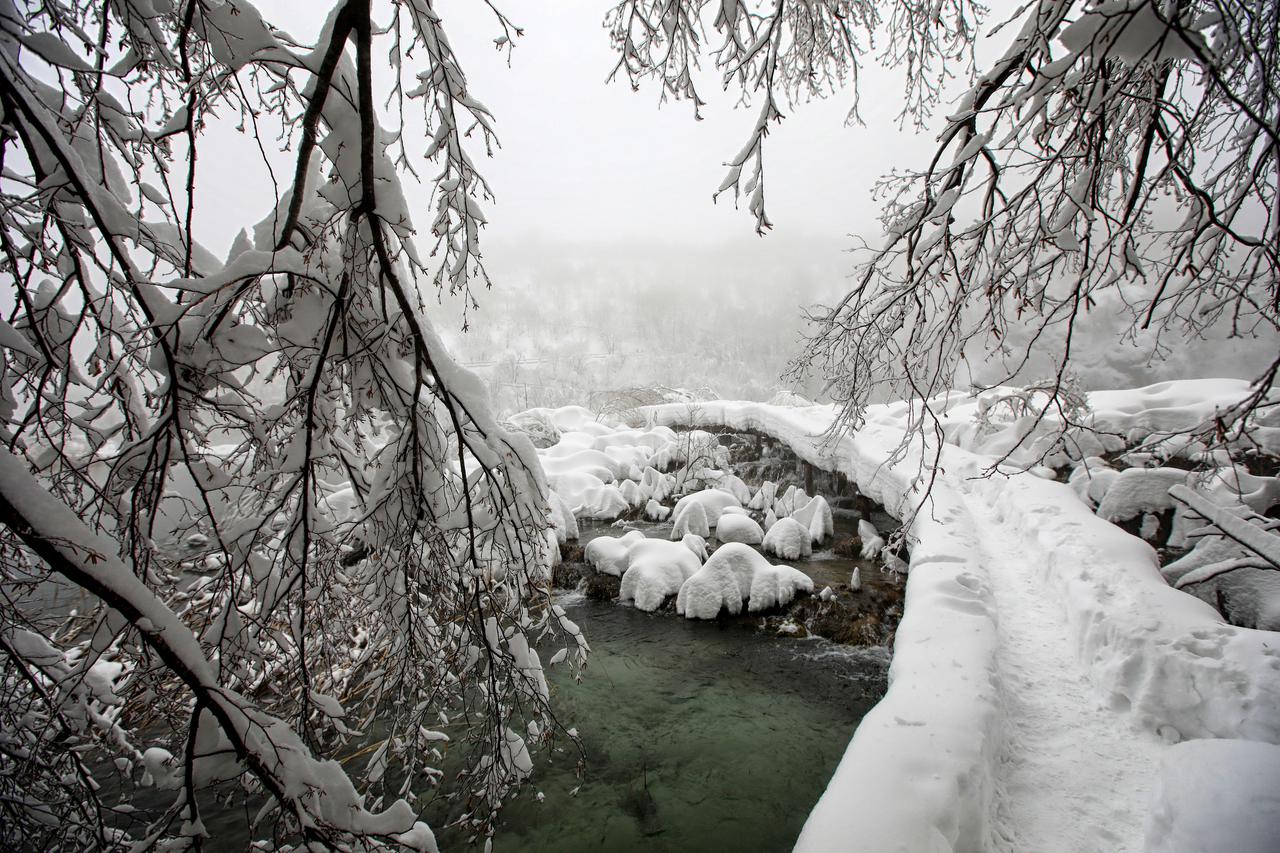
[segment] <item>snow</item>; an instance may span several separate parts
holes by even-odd
[[[740,501],[730,493],[714,488],[710,488],[682,497],[675,505],[672,517],[678,520],[683,512],[690,506],[696,504],[701,506],[704,511],[708,525],[715,528],[722,514],[727,507],[740,507]]]
[[[577,517],[609,520],[616,518],[629,510],[631,506],[618,487],[612,484],[603,484],[585,489],[579,495],[573,513]]]
[[[703,504],[697,502],[688,504],[681,508],[678,504],[673,514],[673,527],[670,535],[673,540],[680,539],[684,536],[690,534],[705,538],[710,536],[710,526],[707,519],[707,514]]]
[[[736,542],[751,545],[761,544],[764,538],[764,532],[758,523],[746,515],[727,512],[721,516],[716,532],[716,537],[723,543]]]
[[[670,509],[661,505],[657,500],[650,499],[645,507],[644,513],[646,518],[659,522],[664,520],[670,515]]]
[[[741,612],[745,600],[749,611],[756,612],[789,602],[798,591],[813,592],[813,582],[808,576],[788,566],[774,566],[752,548],[742,543],[729,543],[718,548],[701,568],[680,586],[676,604],[677,612],[689,618],[715,619],[722,609],[733,615]]]
[[[885,546],[885,540],[880,536],[873,523],[865,519],[860,519],[858,525],[859,536],[861,540],[861,558],[869,560],[874,559]]]
[[[808,527],[789,517],[779,520],[771,526],[764,537],[762,547],[765,552],[789,560],[803,559],[809,557],[812,551],[812,541]]]
[[[633,530],[620,537],[599,537],[589,542],[584,550],[584,560],[600,573],[621,577],[627,568],[630,547],[646,539],[643,532]]]
[[[815,496],[807,501],[803,506],[792,513],[791,517],[807,529],[813,544],[817,544],[832,536],[834,532],[834,524],[831,510],[826,500],[820,496]]]
[[[1280,846],[1280,746],[1240,740],[1198,740],[1176,745],[1166,751],[1162,761],[1146,833],[1145,853],[1274,853]]]
[[[823,434],[836,413],[829,407],[794,408],[728,401],[706,401],[695,411],[662,405],[645,410],[655,423],[726,427],[774,436],[810,465],[842,473],[892,514],[911,519],[905,611],[896,635],[889,691],[861,723],[822,798],[811,813],[795,850],[1064,851],[1132,851],[1141,849],[1151,783],[1171,742],[1209,738],[1280,743],[1280,635],[1227,625],[1208,605],[1165,584],[1151,547],[1099,517],[1077,496],[1081,479],[1070,485],[1004,467],[993,473],[990,452],[1007,446],[1015,422],[985,433],[973,427],[976,397],[958,393],[942,420],[946,441],[926,507],[913,513],[927,482],[919,473],[923,449],[916,445],[897,462],[886,462],[900,445],[909,410],[902,402],[874,408],[862,430],[833,439]],[[1135,391],[1090,394],[1094,417],[1129,438],[1158,438],[1191,425],[1243,396],[1248,384],[1216,381],[1164,383]],[[718,609],[732,599],[722,576],[694,609]],[[717,551],[699,573],[715,575]],[[880,535],[863,527],[864,541]]]
[[[667,597],[676,595],[685,581],[699,571],[702,564],[695,552],[683,543],[652,539],[647,539],[642,542],[636,542],[629,548],[627,568],[622,580],[619,599],[623,601],[633,601],[638,609],[651,612],[659,608]]]

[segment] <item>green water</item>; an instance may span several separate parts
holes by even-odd
[[[553,677],[556,704],[565,725],[579,727],[588,764],[584,779],[575,776],[576,753],[564,752],[560,765],[540,763],[529,786],[507,806],[493,849],[520,853],[592,851],[790,851],[809,811],[822,792],[859,720],[883,692],[888,655],[883,649],[845,649],[822,641],[773,638],[739,622],[694,622],[667,613],[647,614],[628,607],[571,597],[565,600],[567,613],[586,631],[593,649],[588,672],[578,685],[562,673]]]

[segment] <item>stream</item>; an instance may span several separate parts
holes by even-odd
[[[553,698],[564,725],[580,729],[586,761],[585,778],[575,775],[577,755],[568,749],[557,764],[540,763],[529,785],[505,807],[493,850],[526,853],[592,851],[790,851],[809,812],[822,793],[857,724],[885,690],[889,650],[843,646],[818,638],[794,639],[759,630],[760,615],[712,621],[687,620],[670,612],[645,613],[627,605],[587,600],[581,593],[564,593],[559,601],[591,640],[592,654],[581,684],[560,667],[551,672]],[[847,576],[859,561],[829,557],[791,562],[822,585]],[[582,541],[623,532],[602,524],[584,528]],[[664,539],[670,525],[631,524]]]

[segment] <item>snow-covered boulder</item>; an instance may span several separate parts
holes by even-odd
[[[740,505],[750,502],[752,496],[749,488],[743,480],[731,473],[725,473],[715,482],[715,488],[733,495]]]
[[[549,487],[560,495],[570,508],[574,508],[583,503],[583,495],[589,491],[604,485],[604,480],[592,474],[580,472],[572,472],[558,475],[547,474],[546,479]]]
[[[646,505],[644,511],[645,517],[655,521],[663,521],[670,515],[670,508],[662,506],[656,500],[650,499]]]
[[[793,513],[791,517],[805,527],[808,531],[813,543],[818,544],[834,534],[834,526],[832,512],[826,500],[821,496],[815,496]]]
[[[678,519],[684,509],[693,504],[699,504],[704,511],[709,527],[715,528],[722,513],[727,507],[740,506],[740,502],[732,495],[718,489],[705,489],[681,498],[674,507],[673,518]]]
[[[601,451],[590,449],[582,449],[563,456],[552,455],[550,451],[542,455],[541,459],[544,470],[549,477],[576,472],[592,473],[604,482],[625,476],[628,467]]]
[[[777,521],[768,530],[763,539],[763,548],[766,553],[773,554],[783,559],[793,560],[807,558],[812,554],[812,540],[808,529],[793,518],[788,517]]]
[[[650,499],[661,502],[672,494],[675,486],[674,477],[662,473],[651,467],[646,467],[642,473],[641,484],[642,493]]]
[[[638,609],[651,612],[657,609],[668,596],[676,595],[685,581],[701,568],[701,560],[684,543],[652,539],[632,543],[627,553],[627,567],[623,576],[619,596],[619,601],[633,601]]]
[[[1085,503],[1092,508],[1096,507],[1101,501],[1119,473],[1100,457],[1087,457],[1076,464],[1069,477],[1068,484]]]
[[[619,483],[619,491],[630,507],[634,508],[639,507],[645,504],[646,499],[642,492],[638,483],[630,479],[625,479]]]
[[[865,519],[860,519],[858,525],[859,536],[862,544],[861,555],[862,559],[870,560],[875,558],[885,546],[885,542],[871,522]]]
[[[693,534],[685,534],[681,540],[681,544],[687,548],[698,557],[700,563],[706,560],[707,556],[707,544],[705,538],[701,536]]]
[[[584,560],[599,573],[621,577],[627,569],[628,561],[628,553],[631,547],[645,539],[643,531],[632,530],[620,537],[599,537],[588,543],[584,551]]]
[[[630,509],[630,505],[617,486],[609,483],[587,489],[579,496],[579,503],[574,509],[574,514],[579,517],[608,520],[616,518]]]
[[[721,517],[716,530],[716,536],[723,543],[735,542],[750,545],[760,544],[764,538],[764,533],[759,524],[745,514],[733,513],[726,511]]]
[[[751,499],[748,505],[748,509],[759,511],[771,511],[776,501],[776,496],[777,484],[771,481],[765,481],[761,487]]]
[[[573,509],[558,492],[551,490],[548,495],[549,511],[549,520],[554,531],[558,544],[562,545],[569,541],[577,540],[579,536],[579,530]]]
[[[1157,468],[1151,469],[1131,468],[1119,472],[1107,489],[1097,508],[1097,514],[1105,520],[1113,522],[1126,521],[1147,512],[1172,509],[1175,505],[1168,493],[1172,486],[1186,483],[1187,471],[1174,468]]]
[[[779,518],[792,515],[798,509],[806,505],[810,499],[803,489],[798,489],[795,485],[790,485],[781,497],[776,500],[773,507],[775,513]]]
[[[704,538],[710,536],[710,527],[708,523],[706,511],[701,503],[696,502],[682,506],[678,505],[673,513],[673,526],[670,538],[677,541],[687,534],[693,534]]]
[[[723,608],[733,615],[741,612],[744,600],[752,613],[789,602],[798,591],[813,592],[813,582],[807,575],[787,566],[775,566],[749,546],[741,543],[729,543],[716,550],[702,567],[681,586],[677,598],[677,612],[689,618],[715,619]]]

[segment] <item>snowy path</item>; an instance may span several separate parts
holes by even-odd
[[[1167,585],[1150,546],[1096,515],[1068,485],[1029,474],[990,476],[991,458],[947,444],[926,512],[913,515],[920,493],[921,448],[886,466],[904,436],[889,413],[834,442],[823,432],[833,416],[830,407],[799,408],[716,400],[696,407],[676,404],[648,408],[656,423],[761,431],[785,443],[806,463],[840,473],[897,517],[911,516],[912,552],[904,612],[894,647],[889,691],[864,718],[796,844],[796,853],[1135,853],[1170,829],[1168,801],[1153,812],[1153,792],[1171,778],[1173,751],[1156,732],[1201,744],[1221,761],[1223,741],[1280,743],[1280,644],[1274,632],[1229,627],[1212,607]],[[1198,783],[1202,753],[1181,751],[1182,760]]]
[[[974,537],[983,553],[998,617],[995,661],[1005,727],[996,762],[991,851],[1054,853],[1117,853],[1141,850],[1146,811],[1163,744],[1152,735],[1133,729],[1127,716],[1101,707],[1088,677],[1071,648],[1061,602],[1051,599],[1044,584],[1032,576],[1043,557],[1012,538],[1006,524],[973,495],[963,501],[974,523]]]

